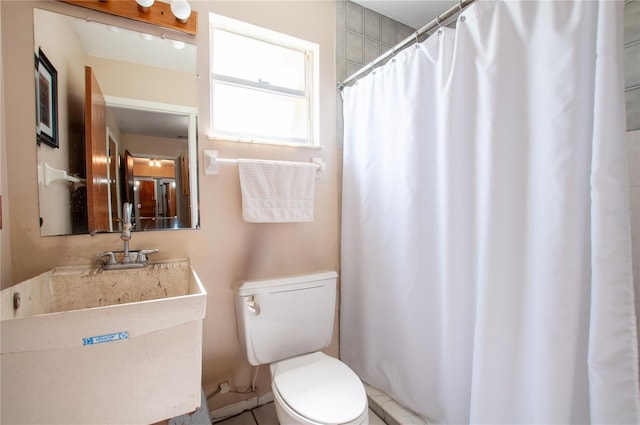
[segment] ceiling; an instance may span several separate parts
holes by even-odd
[[[152,67],[196,74],[196,46],[188,43],[180,43],[166,38],[153,36],[95,22],[69,17],[70,23],[87,55],[97,57],[125,62],[137,63]],[[135,134],[160,137],[172,137],[186,140],[188,129],[188,116],[183,114],[173,114],[155,111],[149,111],[119,107],[108,106],[123,133]]]
[[[163,112],[124,108],[111,106],[109,108],[118,123],[119,128],[123,133],[170,138],[184,139],[186,144],[188,137],[188,127],[189,119],[188,115],[168,113]]]
[[[458,1],[444,0],[352,0],[366,8],[373,10],[413,28],[418,29],[435,19],[438,16],[459,3]]]
[[[184,72],[196,73],[196,45],[176,41],[170,39],[137,32],[114,26],[101,24],[96,22],[78,19],[72,19],[72,25],[86,53],[90,56],[141,64],[154,67]]]

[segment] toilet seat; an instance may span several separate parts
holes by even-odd
[[[350,423],[362,416],[367,409],[367,399],[363,384],[352,370],[345,364],[334,358],[319,352],[292,358],[271,364],[273,389],[286,404],[291,409],[300,416],[314,423],[337,424],[345,424]]]

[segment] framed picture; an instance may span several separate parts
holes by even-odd
[[[55,148],[59,148],[58,131],[57,73],[55,68],[40,48],[35,62],[36,98],[36,116],[37,120],[36,124],[37,142],[41,143],[43,142]]]

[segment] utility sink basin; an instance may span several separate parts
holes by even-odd
[[[202,325],[206,310],[206,292],[188,260],[153,262],[141,269],[104,271],[94,266],[69,266],[59,267],[1,291],[1,411],[0,422],[10,424],[149,424],[194,411],[201,403]]]

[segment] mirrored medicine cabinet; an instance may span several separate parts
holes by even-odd
[[[38,136],[37,155],[41,236],[111,232],[120,232],[123,202],[134,204],[133,231],[141,231],[197,228],[199,224],[198,201],[196,126],[197,120],[196,45],[39,9],[34,9],[34,56],[36,83],[36,108],[39,119],[56,128],[54,141],[44,141]],[[39,74],[38,65],[44,56],[50,67]],[[52,74],[55,78],[55,90],[51,91]]]

